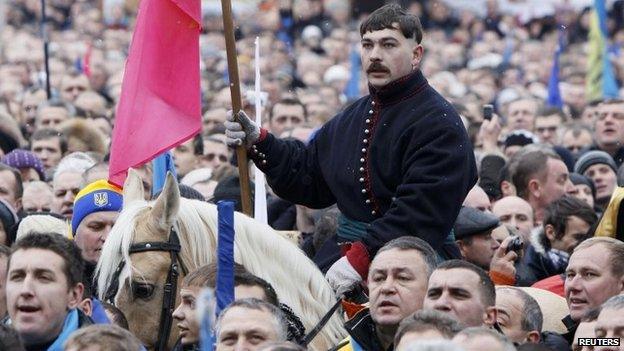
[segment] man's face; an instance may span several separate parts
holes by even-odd
[[[522,129],[533,132],[534,126],[537,110],[537,104],[532,100],[526,99],[515,101],[510,103],[508,107],[508,123],[510,131]]]
[[[196,312],[196,301],[201,289],[200,287],[190,286],[181,288],[180,295],[181,302],[173,313],[173,318],[176,320],[177,324],[176,324],[180,331],[179,337],[181,338],[181,342],[185,345],[194,344],[199,341],[199,329],[200,324]]]
[[[368,282],[371,318],[379,327],[396,327],[402,319],[416,311],[421,309],[427,286],[427,267],[421,253],[415,250],[406,250],[393,249],[379,253],[372,262],[369,271]]]
[[[44,192],[37,188],[38,191],[34,191],[35,189],[30,189],[26,188],[22,200],[22,207],[25,212],[50,212],[52,207],[52,203],[54,198],[51,190],[47,189]]]
[[[216,142],[211,140],[204,140],[204,154],[201,159],[200,162],[201,167],[206,167],[216,169],[219,165],[224,164],[228,162],[229,156],[228,150],[226,145],[220,142]]]
[[[52,138],[48,139],[37,140],[32,142],[31,151],[37,155],[41,160],[46,170],[47,171],[54,167],[56,167],[62,158],[63,156],[61,149],[60,140],[59,138]]]
[[[462,268],[454,268],[452,269],[439,269],[434,271],[430,278],[426,297],[424,301],[423,308],[428,309],[434,309],[447,314],[458,321],[465,327],[481,326],[488,321],[487,307],[482,300],[479,276],[475,272]]]
[[[13,208],[17,210],[21,208],[21,198],[17,198],[17,181],[14,174],[8,170],[0,171],[0,198],[8,202]]]
[[[595,325],[595,337],[600,338],[617,338],[620,340],[619,347],[609,346],[611,347],[595,347],[594,350],[599,351],[613,351],[622,350],[621,346],[624,346],[624,311],[620,308],[606,308],[601,311]]]
[[[100,256],[102,247],[106,239],[117,219],[119,212],[115,211],[101,211],[89,214],[79,224],[74,235],[75,242],[82,251],[82,256],[85,261],[92,263],[96,263]]]
[[[37,120],[36,127],[37,130],[47,128],[53,129],[57,129],[60,124],[69,118],[69,112],[63,107],[59,107],[47,106],[45,107],[41,107]]]
[[[624,141],[624,104],[604,104],[597,106],[596,110],[594,127],[595,129],[595,140],[599,147],[611,149],[621,146]]]
[[[370,31],[363,34],[361,41],[362,48],[361,53],[361,61],[369,83],[376,88],[380,88],[412,72],[414,68],[418,66],[422,57],[423,48],[413,39],[405,38],[400,30],[387,28],[382,30]]]
[[[605,164],[594,164],[587,169],[583,174],[594,182],[596,189],[596,199],[604,201],[610,198],[616,186],[617,181],[616,174],[611,167]]]
[[[566,194],[573,186],[569,178],[569,173],[563,161],[556,159],[548,158],[546,165],[547,170],[546,179],[541,185],[540,202],[544,207]]]
[[[61,85],[61,90],[60,94],[62,100],[68,102],[73,103],[79,95],[89,89],[89,82],[87,77],[83,75],[80,75],[75,77],[65,76],[63,77]]]
[[[410,349],[410,346],[423,341],[434,340],[438,340],[447,339],[447,337],[437,330],[433,328],[428,330],[420,331],[410,331],[404,334],[401,338],[399,342],[395,347],[395,351],[405,351]]]
[[[273,315],[269,312],[262,310],[255,310],[239,307],[234,307],[227,311],[226,315],[223,316],[219,325],[217,340],[216,351],[245,350],[253,351],[258,349],[263,345],[270,342],[278,341],[279,337],[274,320]]]
[[[226,109],[220,108],[214,109],[208,111],[203,115],[202,122],[202,128],[203,132],[207,132],[220,125],[223,125],[226,119]]]
[[[278,104],[273,107],[273,113],[270,122],[270,127],[272,134],[280,136],[286,129],[291,129],[304,123],[305,121],[305,113],[304,109],[301,105],[293,104]]]
[[[595,338],[595,333],[594,329],[596,324],[596,320],[592,322],[581,322],[578,326],[574,335],[574,340],[572,346],[572,351],[593,351],[595,347],[587,346],[579,346],[578,338]]]
[[[524,310],[524,304],[522,300],[518,295],[510,289],[497,289],[496,297],[497,322],[503,332],[510,340],[510,341],[522,344],[527,341],[527,331],[524,331],[521,324],[522,317]]]
[[[495,252],[500,245],[499,242],[492,237],[492,230],[484,233],[478,234],[471,236],[470,240],[460,240],[458,245],[461,253],[464,259],[488,271],[490,263]]]
[[[8,256],[0,256],[0,316],[5,316],[7,311],[6,294],[6,284],[7,272]]]
[[[594,207],[594,200],[591,188],[587,184],[579,184],[573,185],[572,189],[567,194],[577,198],[585,202],[592,208]]]
[[[61,331],[68,310],[77,306],[82,295],[83,289],[82,284],[78,284],[74,287],[69,287],[67,278],[64,271],[65,262],[61,256],[49,250],[34,249],[21,249],[12,254],[8,270],[6,290],[8,311],[13,325],[26,345],[41,344],[55,339]]]
[[[175,147],[173,151],[174,160],[174,164],[177,172],[180,177],[182,177],[190,172],[196,168],[198,164],[198,160],[194,152],[193,139],[191,139],[182,144]]]
[[[557,239],[553,237],[553,240],[550,240],[553,248],[566,252],[570,254],[572,253],[574,249],[580,242],[586,238],[587,233],[590,229],[590,225],[586,222],[580,218],[576,216],[569,216],[566,221],[566,228],[563,237]]]
[[[579,321],[584,314],[590,309],[598,307],[610,297],[620,294],[623,290],[624,284],[624,278],[614,276],[610,268],[612,263],[608,249],[604,244],[597,244],[575,251],[571,256],[566,270],[565,289],[565,296],[570,310],[570,314],[573,320]]]
[[[535,120],[535,130],[542,143],[552,145],[558,145],[557,134],[558,127],[562,124],[562,120],[560,116],[556,115],[547,116],[539,117]]]
[[[54,199],[52,203],[52,212],[62,215],[67,219],[71,219],[73,212],[73,204],[75,197],[80,190],[80,185],[82,180],[82,176],[80,173],[70,172],[65,172],[56,176],[53,181],[53,187]]]
[[[523,238],[530,238],[530,233],[534,225],[533,209],[531,208],[530,204],[521,198],[514,196],[507,196],[496,202],[493,206],[493,214],[497,216],[502,223],[510,225],[518,229]]]
[[[588,131],[582,131],[578,137],[574,136],[573,132],[569,131],[564,133],[562,140],[562,145],[567,149],[574,155],[578,154],[581,150],[591,145],[592,141],[592,134]]]

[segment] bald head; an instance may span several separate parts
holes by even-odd
[[[492,210],[493,214],[497,216],[501,222],[512,226],[518,229],[525,242],[529,239],[531,231],[534,225],[534,219],[533,210],[530,204],[522,198],[515,196],[508,196],[502,198],[493,205]]]
[[[470,207],[478,209],[482,211],[491,212],[492,210],[492,206],[488,196],[483,189],[479,185],[475,185],[470,191],[467,195],[463,203],[463,206]]]

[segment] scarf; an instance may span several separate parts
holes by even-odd
[[[78,313],[76,309],[71,309],[68,313],[65,319],[62,331],[57,338],[53,343],[46,351],[62,351],[64,350],[63,346],[64,344],[71,334],[79,328]]]

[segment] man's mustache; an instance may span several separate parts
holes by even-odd
[[[368,66],[367,73],[378,72],[389,72],[389,69],[381,64],[377,62],[373,62],[369,67]]]

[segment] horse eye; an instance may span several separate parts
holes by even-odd
[[[133,296],[135,299],[139,299],[148,300],[152,295],[154,291],[154,286],[153,284],[133,282],[132,285],[132,290]]]

